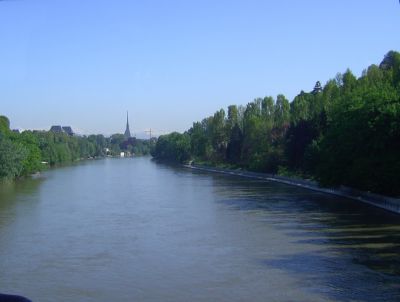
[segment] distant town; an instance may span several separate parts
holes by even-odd
[[[133,137],[143,139],[151,139],[160,135],[167,133],[163,130],[157,130],[150,128],[144,130],[140,130],[138,137],[135,132],[131,132],[129,124],[129,117],[127,111],[126,121],[126,125],[124,133],[124,138],[128,139]],[[52,125],[49,130],[41,129],[27,129],[15,128],[11,130],[14,133],[21,133],[27,130],[34,132],[44,132],[48,131],[54,133],[62,133],[66,134],[70,136],[83,136],[87,135],[78,131],[74,131],[72,126]]]
[[[78,160],[99,158],[107,156],[114,157],[127,157],[144,155],[148,155],[155,144],[156,139],[152,137],[148,139],[140,139],[131,135],[129,124],[129,118],[127,113],[126,120],[125,134],[119,133],[107,137],[101,134],[83,135],[77,135],[71,126],[54,125],[48,130],[26,130],[22,131],[15,129],[10,129],[10,120],[5,116],[0,116],[0,181],[7,180],[12,180],[24,176],[33,174],[46,168],[46,166],[55,166],[73,162]]]

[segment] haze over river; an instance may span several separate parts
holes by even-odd
[[[96,160],[47,171],[41,177],[0,186],[0,292],[26,295],[35,302],[84,301],[179,301],[400,301],[400,217],[364,204],[277,183],[195,171],[185,168],[156,163],[148,157],[138,158]]]

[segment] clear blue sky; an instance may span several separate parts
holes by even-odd
[[[323,83],[349,68],[358,76],[369,64],[379,63],[388,50],[400,50],[400,5],[398,0],[274,1],[186,1],[70,0],[66,1],[22,0],[0,0],[0,113],[9,116],[13,128],[32,129],[48,129],[52,124],[70,125],[82,133],[97,133],[110,134],[124,131],[126,109],[130,112],[131,131],[140,136],[149,128],[166,131],[184,131],[193,123],[231,104],[245,104],[255,98],[283,93],[291,100],[302,90],[311,90],[318,79]]]

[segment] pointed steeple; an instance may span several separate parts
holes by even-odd
[[[125,139],[127,139],[131,138],[131,136],[129,126],[128,111],[127,112],[127,116],[126,129],[124,135]]]

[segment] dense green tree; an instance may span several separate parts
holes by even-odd
[[[276,124],[275,114],[276,114],[274,101],[272,97],[267,97],[263,99],[258,98],[247,105],[243,118],[243,132],[242,155],[242,159],[241,163],[246,167],[253,170],[262,171],[275,172],[275,168],[271,163],[271,158],[275,158],[276,150],[276,146],[274,146],[273,129],[278,129],[279,128]]]
[[[256,99],[252,102],[247,104],[243,119],[243,132],[242,155],[242,160],[243,164],[247,165],[252,164],[255,166],[262,166],[262,164],[258,161],[260,160],[263,147],[259,144],[263,139],[264,134],[263,131],[263,127],[261,111],[261,99]]]
[[[290,122],[290,106],[289,102],[284,95],[281,94],[277,96],[277,99],[275,104],[274,115],[275,123],[276,127],[283,127],[287,126]]]
[[[226,131],[228,139],[228,142],[226,150],[226,157],[225,155],[227,161],[232,164],[236,164],[241,162],[242,152],[243,135],[242,130],[240,127],[240,121],[239,110],[236,105],[230,105],[228,108],[228,118],[226,122]]]
[[[237,125],[239,125],[239,114],[238,107],[235,105],[230,105],[228,108],[228,118],[226,124],[228,133]]]
[[[30,131],[25,131],[19,135],[15,135],[14,139],[19,143],[24,146],[27,151],[27,155],[23,162],[23,167],[22,174],[27,175],[31,174],[37,171],[40,171],[41,167],[41,152],[39,147],[39,143],[37,137]]]
[[[191,138],[191,153],[196,157],[206,159],[208,160],[211,159],[212,149],[210,139],[207,133],[207,120],[203,120],[200,124],[200,122],[193,123],[193,126],[189,129],[188,133]]]
[[[235,124],[231,130],[230,133],[229,144],[228,142],[226,153],[226,157],[227,161],[231,164],[236,164],[241,163],[242,153],[243,136],[242,131],[240,128],[238,124]]]
[[[400,53],[398,52],[393,51],[389,51],[385,56],[383,60],[379,66],[382,70],[386,71],[388,76],[388,80],[391,81],[392,85],[397,87],[398,89],[400,85]]]
[[[265,121],[270,124],[271,129],[272,128],[274,120],[274,99],[270,96],[263,98],[261,105],[261,113]]]
[[[201,123],[194,123],[192,128],[187,133],[190,139],[190,155],[196,160],[208,161],[213,164],[228,163],[252,170],[272,172],[287,171],[316,178],[324,185],[346,185],[356,188],[400,196],[400,162],[397,157],[400,152],[400,116],[400,54],[391,50],[379,65],[372,65],[365,70],[359,79],[349,70],[338,74],[323,87],[318,85],[310,92],[301,92],[291,103],[282,95],[277,96],[276,102],[270,97],[258,98],[244,106],[229,106],[227,118],[223,110],[217,111],[214,115],[204,119]],[[168,148],[167,157],[173,158],[174,143],[172,139],[162,138],[158,144],[158,153],[162,154],[163,147]]]
[[[11,180],[21,175],[24,168],[24,161],[26,160],[28,152],[26,148],[22,144],[12,142],[11,140],[7,138],[0,132],[0,180]]]
[[[1,133],[5,134],[9,132],[10,128],[10,123],[9,119],[5,116],[0,116],[0,133]]]
[[[112,134],[110,138],[110,148],[113,154],[119,154],[121,151],[121,145],[125,140],[125,138],[123,134]]]
[[[296,96],[290,105],[290,109],[291,123],[296,125],[299,121],[306,120],[310,117],[310,103],[308,99],[309,94],[305,94],[303,90],[299,95]]]
[[[327,82],[323,89],[322,95],[324,106],[323,105],[324,111],[328,114],[334,104],[335,104],[339,101],[340,97],[340,88],[338,85],[337,81],[332,79]]]
[[[104,156],[105,154],[105,148],[107,147],[107,143],[106,138],[102,135],[89,135],[87,139],[94,147],[94,153],[96,157]]]
[[[211,120],[209,129],[211,137],[211,142],[214,152],[215,156],[215,160],[224,160],[225,158],[226,151],[228,140],[226,129],[225,120],[225,111],[222,109],[215,113]]]
[[[71,136],[65,133],[57,133],[49,131],[23,131],[22,133],[10,131],[10,123],[7,117],[0,115],[0,181],[4,179],[12,179],[32,174],[43,169],[47,165],[51,166],[64,164],[83,159],[105,156],[105,149],[111,149],[113,155],[118,155],[121,150],[128,151],[138,154],[149,154],[151,147],[155,144],[154,140],[140,140],[133,138],[126,140],[122,134],[116,134],[107,139],[102,135],[78,136]]]
[[[314,141],[318,141],[318,140],[326,129],[326,115],[324,111],[322,111],[319,116],[311,119],[301,119],[296,122],[292,122],[286,134],[285,153],[287,160],[287,164],[290,169],[301,173],[305,173],[309,174],[313,172],[314,165],[311,162],[314,158],[306,155],[307,151],[310,156],[312,150],[309,150]]]
[[[398,176],[400,172],[400,163],[398,159],[400,152],[400,92],[392,80],[393,70],[387,61],[387,55],[378,69],[375,65],[370,66],[358,80],[351,75],[343,76],[342,94],[329,113],[329,123],[326,134],[320,142],[320,153],[316,176],[324,185],[346,185],[364,190],[396,195],[400,194],[400,182]]]
[[[176,132],[167,135],[163,135],[158,138],[155,148],[153,151],[152,156],[156,158],[178,162],[185,162],[190,160],[190,137],[188,133],[182,134]]]

